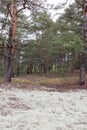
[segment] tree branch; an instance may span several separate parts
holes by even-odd
[[[25,9],[26,7],[27,9],[26,4],[27,0],[23,0],[24,2],[22,5],[23,7],[19,9],[16,13],[16,15],[21,11]]]
[[[7,6],[7,8],[11,17],[12,17],[12,16],[11,12],[9,8],[10,6],[10,2]]]

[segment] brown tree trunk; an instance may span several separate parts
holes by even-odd
[[[84,36],[84,40],[85,44],[84,45],[84,52],[81,57],[81,61],[80,70],[80,79],[79,84],[81,85],[85,85],[85,67],[86,59],[84,58],[86,58],[87,44],[87,0],[84,0],[84,6],[83,4],[84,8],[83,10],[84,16],[84,24],[83,28]]]
[[[13,56],[11,52],[12,50],[12,28],[10,28],[9,31],[9,38],[6,50],[5,64],[5,69],[6,67],[5,72],[5,82],[11,82],[12,69],[13,65],[14,55]]]
[[[9,7],[10,15],[10,25],[9,34],[9,38],[6,50],[6,58],[5,63],[6,67],[5,74],[5,82],[11,82],[12,73],[14,60],[14,57],[15,43],[16,30],[17,24],[17,16],[16,11],[17,13],[16,8],[16,0],[12,0],[12,2],[11,2]]]

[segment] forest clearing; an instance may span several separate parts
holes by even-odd
[[[87,130],[87,86],[80,86],[75,83],[76,79],[78,79],[74,76],[62,77],[59,78],[54,76],[55,77],[50,77],[43,75],[31,75],[29,76],[21,77],[12,79],[12,83],[6,83],[1,82],[0,89],[0,130],[78,130]],[[72,81],[72,78],[74,82],[70,82]]]
[[[53,91],[55,92],[49,92],[45,90],[30,90],[17,88],[13,87],[9,84],[7,86],[3,84],[0,87],[0,130],[78,130],[87,130],[87,91],[85,90],[81,90],[79,89],[75,91],[70,90],[70,91],[63,92],[59,92]]]

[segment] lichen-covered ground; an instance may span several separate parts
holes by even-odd
[[[0,130],[87,130],[87,91],[85,90],[79,90],[79,89],[75,91],[59,92],[51,92],[40,90],[42,91],[36,90],[31,90],[16,88],[10,86],[10,87],[1,85],[0,88]]]

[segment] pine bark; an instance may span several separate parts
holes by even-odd
[[[15,44],[16,31],[17,23],[16,7],[16,0],[12,0],[12,1],[9,6],[10,17],[10,21],[9,34],[8,42],[6,50],[5,67],[6,65],[5,74],[5,82],[11,82],[12,72],[13,68],[14,58]]]

